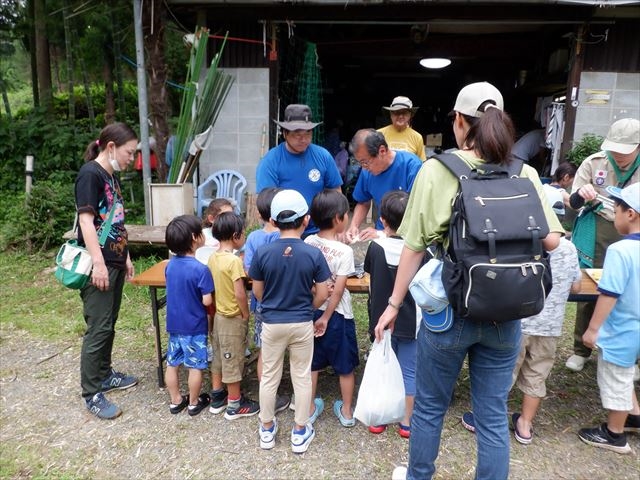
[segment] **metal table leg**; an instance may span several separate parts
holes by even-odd
[[[162,350],[161,337],[160,332],[159,311],[166,303],[166,296],[159,299],[157,295],[157,287],[150,287],[150,292],[152,312],[152,320],[154,329],[157,366],[158,385],[161,389],[165,387],[163,365],[164,356]]]

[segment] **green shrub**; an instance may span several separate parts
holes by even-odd
[[[605,139],[602,137],[594,134],[586,133],[579,142],[574,143],[573,147],[567,154],[568,161],[578,166],[589,156],[600,151],[602,143]]]
[[[73,188],[73,183],[50,180],[44,180],[34,184],[30,195],[21,192],[10,195],[3,195],[0,199],[0,210],[2,216],[0,220],[0,247],[2,251],[9,249],[16,249],[30,253],[50,248],[61,243],[64,232],[72,228],[75,215]]]

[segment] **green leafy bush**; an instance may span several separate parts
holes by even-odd
[[[72,228],[75,215],[73,188],[73,182],[61,182],[53,180],[44,180],[34,184],[30,196],[23,192],[19,192],[12,195],[1,195],[0,200],[0,250],[12,249],[21,250],[29,253],[50,248],[61,244],[63,233]]]
[[[593,134],[588,133],[583,136],[581,140],[575,143],[573,147],[567,154],[568,161],[578,166],[589,156],[600,151],[603,140],[604,141],[603,137]]]

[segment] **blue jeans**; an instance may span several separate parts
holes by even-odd
[[[512,380],[512,373],[520,350],[521,328],[520,321],[507,322],[499,325],[481,324],[456,318],[451,330],[441,333],[434,333],[423,327],[419,330],[416,377],[416,392],[409,450],[409,465],[407,479],[423,480],[432,478],[438,453],[443,422],[464,359],[468,355],[471,389],[472,406],[475,420],[478,457],[475,478],[497,480],[508,478],[509,464],[509,435],[506,403]]]

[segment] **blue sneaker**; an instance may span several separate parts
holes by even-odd
[[[107,399],[102,392],[100,392],[85,400],[87,409],[94,415],[101,419],[114,419],[121,415],[122,411],[114,404]]]
[[[118,372],[112,369],[110,375],[102,382],[101,387],[101,391],[104,393],[108,392],[112,390],[123,390],[132,387],[138,383],[138,378]]]
[[[267,450],[272,449],[275,445],[275,440],[278,429],[277,421],[274,417],[273,424],[271,429],[265,429],[261,421],[260,423],[259,432],[260,444],[260,448]]]
[[[303,453],[307,451],[311,442],[315,437],[315,431],[311,423],[307,423],[304,430],[300,431],[295,431],[295,425],[292,430],[291,437],[291,441],[292,451],[295,453]]]
[[[320,398],[318,397],[313,400],[315,408],[313,414],[309,417],[308,422],[310,424],[314,424],[317,419],[324,409],[324,401]]]
[[[347,419],[343,416],[342,412],[343,400],[337,400],[334,402],[333,409],[334,413],[337,417],[343,427],[349,428],[355,426],[356,423],[355,418]]]

